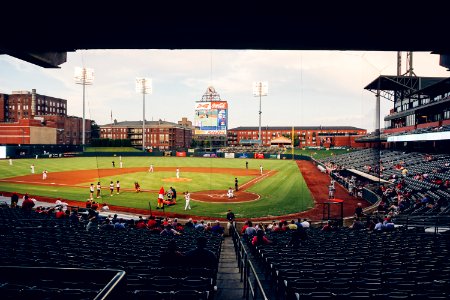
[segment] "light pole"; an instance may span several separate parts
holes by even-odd
[[[142,150],[145,151],[145,94],[152,94],[152,79],[148,78],[136,78],[136,92],[141,93],[142,93],[143,97],[143,114],[142,133]]]
[[[75,70],[75,76],[74,74],[75,83],[83,85],[83,110],[82,131],[82,141],[83,149],[84,151],[85,143],[85,91],[85,86],[87,85],[91,85],[93,84],[94,76],[94,70],[90,68],[80,67],[76,67]]]
[[[259,137],[258,139],[261,146],[262,144],[261,123],[261,113],[262,115],[261,106],[261,97],[263,96],[267,96],[268,94],[268,82],[266,81],[264,82],[254,82],[253,85],[253,96],[255,97],[259,97]]]

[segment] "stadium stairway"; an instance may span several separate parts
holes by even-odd
[[[225,237],[222,245],[222,249],[219,261],[219,265],[217,277],[217,291],[216,295],[215,300],[232,300],[239,299],[243,298],[244,293],[244,289],[243,282],[241,282],[241,276],[239,272],[237,260],[232,238],[229,236]]]

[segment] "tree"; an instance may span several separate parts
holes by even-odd
[[[300,144],[300,139],[298,134],[294,134],[294,147],[299,146]],[[283,134],[283,136],[287,138],[292,139],[291,134]]]
[[[91,120],[91,139],[96,139],[100,138],[100,128],[96,123],[95,121]]]

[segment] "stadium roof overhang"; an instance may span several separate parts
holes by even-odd
[[[133,1],[76,3],[62,6],[55,3],[38,1],[23,4],[19,1],[8,1],[2,4],[2,35],[0,43],[0,53],[8,54],[44,67],[57,67],[66,60],[66,53],[80,49],[258,49],[281,50],[350,50],[373,51],[432,51],[437,54],[450,54],[450,47],[445,30],[448,26],[447,10],[433,5],[413,6],[391,1],[388,6],[377,4],[368,10],[366,6],[351,3],[310,1],[285,1],[259,2],[247,1],[215,3],[200,1]],[[423,15],[432,16],[432,19],[422,22],[412,30],[408,27],[396,26],[391,16],[406,16]]]
[[[419,91],[423,89],[434,85],[437,83],[446,79],[446,77],[427,77],[404,76],[381,75],[375,79],[364,88],[376,94],[380,91],[380,96],[386,99],[394,102],[397,98],[401,99],[415,94]]]

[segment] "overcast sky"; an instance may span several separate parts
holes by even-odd
[[[247,126],[258,126],[259,99],[252,96],[252,85],[254,81],[269,81],[269,95],[262,98],[262,126],[334,126],[355,126],[373,131],[375,124],[375,95],[363,88],[380,74],[396,75],[396,52],[306,51],[203,50],[86,50],[68,53],[67,62],[61,65],[61,69],[45,69],[6,55],[0,55],[0,93],[10,93],[14,91],[36,89],[39,94],[68,99],[68,115],[82,116],[82,86],[74,83],[74,67],[79,66],[93,68],[95,73],[94,85],[86,87],[86,117],[94,120],[101,125],[110,122],[111,110],[114,119],[121,121],[142,120],[142,95],[135,92],[135,77],[148,77],[153,79],[153,94],[146,96],[146,119],[176,122],[184,116],[193,121],[195,101],[199,101],[209,85],[213,85],[223,100],[227,100],[229,105],[228,127]],[[419,53],[414,54],[414,70],[417,76],[450,76],[450,72],[439,66],[439,56],[427,52]],[[381,109],[382,119],[394,104],[383,99]]]

